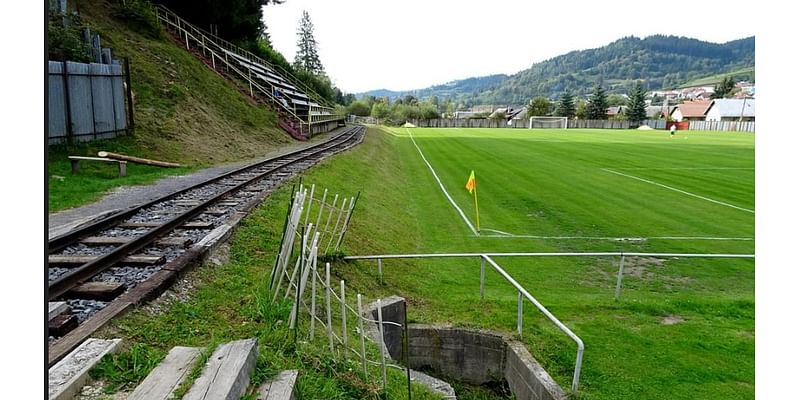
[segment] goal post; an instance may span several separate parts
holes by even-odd
[[[529,119],[529,129],[539,128],[560,129],[567,129],[568,125],[568,117],[539,116],[530,116]]]

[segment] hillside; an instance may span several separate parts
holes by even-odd
[[[102,46],[111,48],[116,59],[130,58],[135,110],[135,128],[130,134],[113,139],[72,145],[50,146],[47,151],[48,171],[48,209],[52,212],[94,201],[110,189],[125,185],[147,184],[165,175],[185,173],[191,170],[216,164],[259,157],[296,143],[277,126],[274,112],[254,103],[229,81],[210,69],[174,41],[157,23],[149,23],[133,10],[123,10],[119,3],[99,0],[83,0],[68,3],[79,11],[82,22],[93,31],[100,34]],[[80,174],[71,174],[67,155],[94,156],[100,149],[142,157],[181,163],[188,167],[177,170],[137,165],[130,165],[127,177],[118,177],[114,166],[91,163],[84,165]]]
[[[751,37],[720,44],[682,37],[659,35],[643,38],[625,37],[600,48],[574,51],[534,64],[530,68],[509,76],[493,75],[497,79],[492,82],[489,77],[468,79],[402,93],[412,93],[420,97],[435,95],[470,104],[523,104],[533,97],[538,96],[556,98],[567,89],[579,95],[587,94],[594,84],[602,81],[611,92],[623,93],[636,80],[643,80],[646,89],[674,88],[692,80],[755,66],[755,38]],[[473,84],[477,82],[484,83],[484,86]]]
[[[100,144],[113,147],[121,141],[126,150],[140,156],[165,159],[195,166],[202,166],[259,156],[291,142],[290,138],[277,127],[274,112],[256,104],[240,93],[232,83],[210,69],[186,50],[178,46],[169,35],[125,11],[115,2],[96,0],[75,1],[83,23],[100,34],[102,45],[112,48],[115,58],[130,57],[136,128],[132,135]]]
[[[433,86],[423,89],[408,91],[395,91],[384,89],[372,90],[367,92],[356,94],[357,97],[367,96],[382,97],[387,97],[391,100],[401,96],[410,95],[420,98],[424,98],[433,95],[444,97],[458,98],[465,94],[469,94],[477,96],[480,92],[491,89],[499,84],[510,76],[503,74],[496,74],[482,77],[476,77],[459,80],[455,80],[444,84]]]

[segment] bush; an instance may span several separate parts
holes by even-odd
[[[65,60],[81,62],[91,62],[91,57],[90,46],[84,42],[81,36],[82,24],[79,17],[76,13],[71,13],[65,16],[61,14],[54,13],[50,17],[48,23],[48,54],[50,60]],[[66,27],[62,24],[66,20]]]
[[[125,21],[130,28],[148,37],[158,39],[164,37],[164,31],[162,26],[158,19],[155,8],[148,0],[120,0],[115,15],[119,19]]]

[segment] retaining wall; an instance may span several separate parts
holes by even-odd
[[[520,400],[546,400],[567,399],[566,394],[533,357],[522,343],[491,331],[460,328],[433,325],[409,324],[409,368],[428,370],[441,377],[477,385],[505,381],[516,398]],[[402,329],[385,324],[383,342],[391,357],[396,360],[402,360]],[[404,315],[405,300],[396,296],[382,301],[382,314],[384,320],[405,324]],[[377,319],[377,310],[374,302],[369,309],[373,319]]]

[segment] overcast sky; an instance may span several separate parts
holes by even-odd
[[[345,92],[355,93],[373,89],[410,90],[470,77],[502,73],[511,74],[527,68],[534,63],[575,50],[600,47],[622,37],[632,35],[641,37],[653,34],[670,34],[719,43],[754,35],[752,25],[748,24],[745,11],[753,4],[737,1],[675,1],[649,2],[628,0],[579,2],[572,0],[539,1],[535,0],[491,1],[423,0],[386,1],[378,0],[286,0],[284,4],[265,6],[264,18],[275,47],[292,63],[296,50],[296,32],[303,9],[307,10],[314,25],[322,63],[334,83]]]

